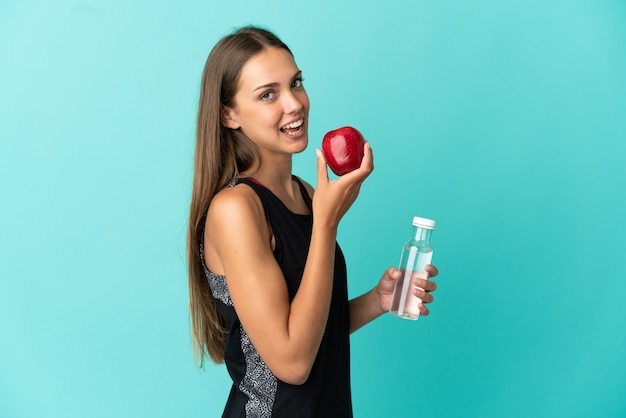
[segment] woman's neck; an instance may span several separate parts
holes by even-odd
[[[283,162],[262,163],[258,171],[250,176],[259,183],[268,189],[275,195],[293,212],[307,214],[310,210],[301,193],[299,187],[292,179],[292,161],[289,157],[289,161]]]
[[[251,176],[256,181],[272,191],[275,194],[279,196],[286,196],[293,197],[292,176],[291,172],[272,170],[265,170],[261,169]]]
[[[261,163],[257,171],[251,176],[278,195],[281,191],[291,194],[292,188],[292,155],[286,155],[281,158],[261,158]]]

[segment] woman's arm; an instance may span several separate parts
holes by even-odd
[[[306,267],[298,293],[291,304],[283,274],[272,253],[271,236],[261,205],[253,191],[244,186],[234,188],[217,196],[212,203],[207,218],[207,240],[214,249],[226,279],[233,305],[242,324],[255,347],[269,368],[280,379],[293,385],[305,382],[318,349],[327,319],[332,289],[334,250],[336,231],[329,227],[314,227]],[[207,262],[214,259],[207,248]],[[210,265],[212,271],[217,268]]]
[[[246,186],[238,186],[221,191],[213,200],[207,213],[205,240],[205,259],[214,273],[225,275],[233,305],[243,326],[260,355],[272,372],[281,380],[293,384],[303,384],[308,377],[326,327],[332,291],[336,234],[339,221],[357,197],[360,186],[371,171],[371,152],[368,152],[360,169],[332,182],[328,180],[325,162],[320,155],[318,162],[318,188],[313,199],[313,230],[307,259],[301,283],[295,298],[290,304],[284,276],[272,253],[271,236],[261,202],[255,192]]]

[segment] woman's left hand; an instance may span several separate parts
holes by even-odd
[[[403,277],[401,271],[394,267],[391,267],[385,271],[376,288],[380,307],[383,312],[389,312],[391,305],[395,283]],[[430,280],[415,278],[413,284],[413,294],[422,300],[419,306],[421,316],[427,316],[430,310],[424,305],[432,302],[434,299],[431,293],[435,291],[437,287],[436,283]],[[433,265],[430,264],[426,266],[426,271],[429,279],[438,275],[438,269]]]

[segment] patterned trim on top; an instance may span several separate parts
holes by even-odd
[[[232,300],[226,283],[226,279],[224,275],[219,275],[215,274],[208,270],[204,261],[204,246],[201,242],[200,249],[201,259],[205,275],[208,281],[213,297],[219,300],[228,306],[233,306]]]
[[[247,418],[271,418],[274,403],[277,390],[277,379],[272,373],[262,359],[251,342],[249,337],[243,328],[240,325],[241,341],[241,346],[243,351],[246,364],[246,373],[239,386],[240,391],[247,395],[249,399],[245,407]]]

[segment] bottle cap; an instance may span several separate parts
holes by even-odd
[[[430,219],[415,216],[413,219],[412,224],[414,226],[423,228],[431,230],[434,230],[435,226],[435,221]]]

